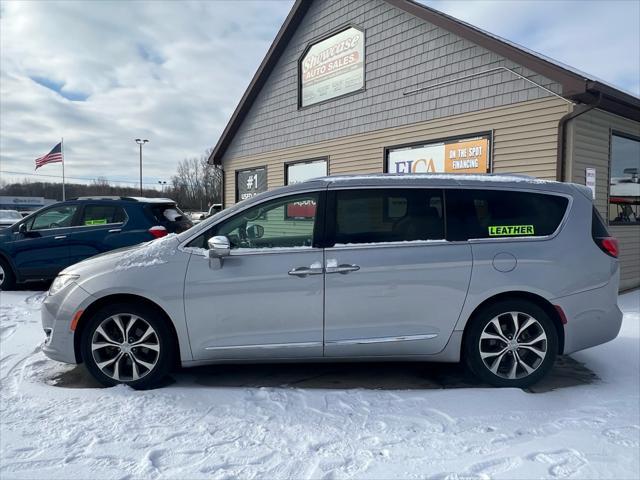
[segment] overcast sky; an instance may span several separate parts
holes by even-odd
[[[144,150],[144,181],[150,185],[170,178],[179,159],[196,156],[213,146],[291,6],[292,0],[174,2],[170,1],[127,2],[94,0],[90,2],[14,1],[0,3],[0,174],[5,181],[25,178],[58,181],[61,165],[48,165],[33,173],[34,159],[46,153],[64,136],[67,178],[90,179],[103,176],[111,180],[138,182],[138,148],[133,139],[139,137],[151,140]],[[424,3],[640,95],[640,2],[636,0],[606,1],[481,1],[437,0]],[[29,177],[7,172],[26,172]]]

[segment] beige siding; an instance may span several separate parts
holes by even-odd
[[[235,170],[255,166],[267,165],[268,187],[273,188],[284,185],[284,162],[329,156],[329,174],[356,173],[378,173],[383,171],[385,147],[415,142],[435,140],[445,137],[472,134],[493,130],[493,172],[506,172],[530,174],[541,178],[556,179],[557,139],[558,120],[571,109],[570,105],[558,98],[537,100],[424,122],[357,135],[346,136],[334,140],[225,160],[223,166],[225,172],[225,206],[235,203]]]
[[[567,129],[567,177],[576,183],[585,184],[585,169],[591,167],[596,169],[596,197],[595,204],[603,217],[607,219],[610,149],[610,134],[611,130],[619,131],[640,137],[640,123],[630,120],[599,110],[592,110],[572,120]],[[611,233],[620,240],[621,285],[622,289],[640,286],[640,225],[618,226],[614,225],[609,227]]]

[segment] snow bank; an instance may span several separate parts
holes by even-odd
[[[38,314],[44,292],[0,292],[0,479],[40,478],[91,479],[123,478],[186,479],[258,478],[281,479],[387,479],[391,478],[470,479],[594,478],[625,479],[640,478],[640,377],[640,290],[620,296],[620,305],[625,315],[620,336],[610,343],[572,355],[600,378],[575,383],[571,370],[553,374],[556,390],[533,394],[514,389],[468,388],[460,381],[449,388],[433,389],[443,366],[390,363],[349,365],[287,365],[202,368],[175,373],[175,382],[160,390],[134,391],[124,385],[102,390],[88,379],[82,366],[74,367],[48,360],[39,349],[43,336]]]

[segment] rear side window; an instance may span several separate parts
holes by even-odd
[[[343,190],[335,192],[335,206],[336,210],[333,239],[336,244],[353,244],[444,239],[444,228],[442,190],[434,189],[360,189],[356,190]]]
[[[597,210],[594,205],[592,212],[592,235],[593,239],[611,237],[606,227],[602,218]]]
[[[568,204],[568,199],[561,196],[536,193],[501,190],[469,190],[446,190],[446,200],[448,239],[454,241],[487,238],[547,236],[555,232],[563,218]]]
[[[152,214],[155,220],[160,223],[181,221],[184,217],[184,213],[174,204],[162,204],[158,205],[151,205],[150,208]]]
[[[83,210],[79,225],[84,226],[96,226],[117,223],[122,223],[126,220],[126,215],[123,208],[118,206],[92,205],[86,205]]]

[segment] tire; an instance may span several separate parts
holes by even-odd
[[[486,383],[498,387],[526,388],[536,383],[549,373],[555,361],[558,350],[558,334],[553,321],[537,304],[524,300],[506,300],[489,306],[476,314],[470,322],[465,336],[464,351],[466,361],[473,373]],[[515,335],[516,327],[520,328],[519,335]]]
[[[11,290],[15,288],[16,280],[15,274],[10,266],[7,261],[0,257],[0,290],[6,291]]]
[[[97,381],[106,386],[125,384],[140,390],[153,388],[161,384],[171,369],[176,354],[172,334],[163,315],[153,308],[126,303],[119,303],[104,307],[90,317],[81,337],[81,353],[87,370]],[[129,333],[125,340],[123,333]]]

